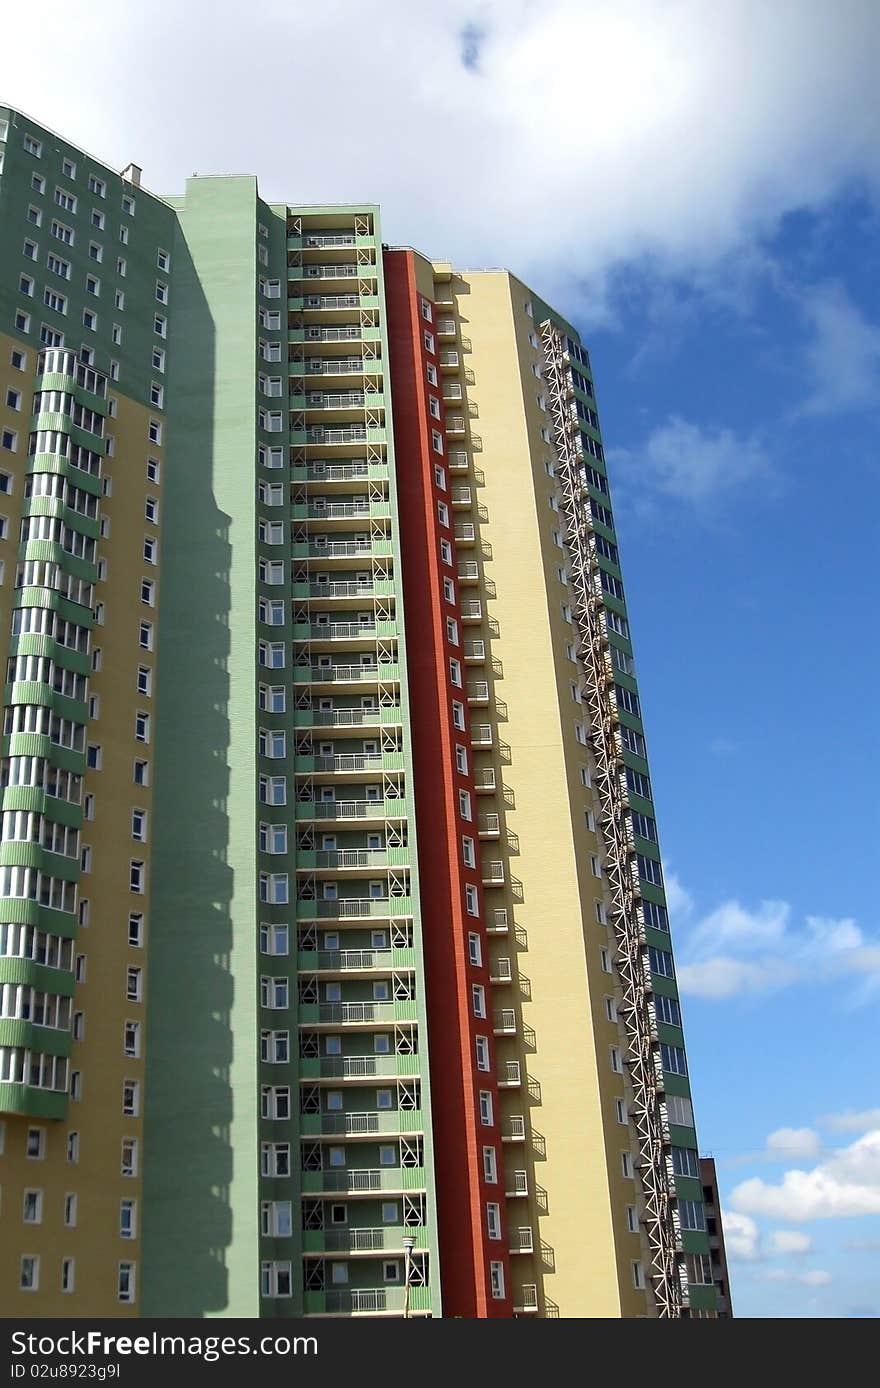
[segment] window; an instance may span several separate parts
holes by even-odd
[[[681,1027],[681,1016],[679,1003],[676,999],[655,993],[654,1000],[658,1020],[670,1025]]]
[[[128,919],[128,942],[130,946],[137,947],[142,947],[144,939],[143,924],[144,918],[141,913],[130,913]]]
[[[123,1049],[125,1057],[134,1058],[138,1058],[140,1054],[140,1025],[138,1022],[126,1021],[123,1028],[124,1044]]]
[[[0,446],[9,451],[13,452],[17,451],[17,432],[9,429],[3,429],[0,433]]]
[[[158,420],[150,419],[148,427],[148,437],[151,443],[161,444],[162,438],[162,425]]]
[[[83,311],[83,323],[86,328],[95,331],[97,330],[98,321],[97,314],[91,310],[87,309]],[[111,452],[110,445],[111,440],[108,438],[108,453]]]
[[[670,1124],[687,1127],[693,1127],[693,1111],[690,1099],[683,1096],[667,1095],[666,1100],[668,1120]]]
[[[643,854],[637,854],[636,859],[639,875],[642,880],[659,887],[663,887],[663,876],[660,862]]]
[[[480,985],[472,985],[472,1004],[474,1017],[482,1018],[486,1018],[486,1012],[485,989]]]
[[[618,1073],[623,1073],[623,1066],[619,1048],[615,1047],[610,1047],[610,1061],[612,1070]]]
[[[490,1071],[490,1056],[488,1038],[483,1036],[477,1036],[475,1039],[475,1048],[477,1069],[486,1072]]]
[[[633,1286],[637,1289],[644,1289],[646,1284],[643,1267],[641,1261],[633,1261],[631,1265]]]
[[[698,1154],[695,1149],[679,1147],[672,1147],[673,1168],[676,1175],[699,1179],[700,1176]]]
[[[87,185],[90,192],[102,198],[106,196],[106,182],[93,174],[90,174]]]
[[[465,748],[457,744],[455,749],[456,767],[459,773],[463,774],[467,774],[468,766],[467,752]]]
[[[477,967],[482,966],[482,956],[481,943],[479,935],[475,933],[469,933],[468,938],[468,946],[469,960],[471,964]]]
[[[146,879],[145,862],[137,860],[130,860],[130,891],[142,894],[146,891]]]
[[[147,605],[153,606],[155,603],[155,581],[148,579],[142,579],[140,586],[140,597],[142,602]],[[142,627],[150,625],[148,624],[142,624]],[[147,649],[152,649],[151,644]],[[143,640],[140,645],[144,645]]]
[[[154,330],[155,334],[163,338],[167,337],[167,321],[165,317],[158,314],[154,316]]]
[[[157,281],[155,288],[155,297],[157,301],[163,304],[167,304],[169,300],[169,289],[167,284],[161,281]]]
[[[42,1190],[25,1190],[23,1196],[23,1211],[22,1218],[24,1223],[33,1224],[39,1224],[42,1220],[43,1194]]]
[[[617,1122],[621,1124],[627,1124],[628,1120],[628,1115],[626,1105],[624,1101],[620,1099],[615,1099],[615,1110]]]
[[[135,719],[135,740],[145,743],[150,741],[150,715],[142,711],[137,711]]]
[[[465,888],[466,909],[468,914],[474,916],[479,916],[478,896],[476,887],[468,883]]]
[[[138,1080],[124,1079],[122,1090],[122,1112],[124,1116],[139,1116],[140,1086]]]
[[[458,660],[450,658],[449,662],[450,676],[451,683],[458,688],[462,688],[462,679],[461,666]]]
[[[133,809],[131,823],[131,835],[134,840],[140,842],[146,842],[147,838],[147,811],[139,809]]]
[[[491,1092],[485,1091],[480,1091],[479,1098],[479,1107],[481,1124],[485,1126],[492,1126],[494,1121],[493,1104]]]
[[[137,693],[148,696],[152,695],[152,670],[148,667],[139,666],[137,670]]]
[[[164,388],[158,383],[152,382],[150,388],[150,402],[152,406],[161,409],[164,405]]]
[[[166,354],[164,349],[157,348],[153,348],[151,355],[151,362],[153,369],[164,373],[166,361]]]
[[[674,979],[675,973],[673,955],[669,952],[650,945],[648,953],[651,973]]]
[[[131,1262],[120,1262],[118,1268],[118,1301],[122,1303],[133,1303],[135,1299],[135,1264]]]
[[[432,447],[435,452],[442,455],[444,451],[443,444],[443,439],[441,433],[436,430],[432,430]]]
[[[141,622],[139,629],[139,644],[141,648],[151,650],[153,649],[153,627],[151,622]]]
[[[90,224],[93,228],[104,231],[106,225],[105,214],[98,209],[92,208],[90,214]]]
[[[18,310],[15,315],[15,326],[17,330],[25,333],[30,331],[30,315]]]
[[[499,1240],[501,1237],[501,1227],[500,1206],[498,1203],[490,1202],[486,1205],[487,1223],[487,1229],[489,1238],[493,1240]]]
[[[702,1202],[679,1199],[678,1204],[678,1209],[681,1226],[683,1230],[705,1230],[705,1208]]]
[[[459,790],[459,811],[462,818],[467,821],[471,821],[472,817],[470,792]]]
[[[136,1201],[128,1198],[120,1200],[120,1213],[119,1236],[124,1239],[133,1239],[136,1235]]]
[[[33,297],[35,283],[32,277],[25,275],[21,275],[19,279],[19,292],[28,297]]]
[[[449,512],[445,503],[437,501],[437,507],[438,517],[441,525],[448,527],[449,523]]]
[[[56,186],[54,193],[54,199],[57,205],[66,211],[75,214],[77,206],[77,197],[61,187]]]
[[[665,1043],[661,1043],[661,1057],[664,1071],[682,1076],[687,1076],[687,1064],[685,1052],[683,1048]]]
[[[621,1170],[624,1177],[632,1178],[633,1174],[633,1165],[631,1155],[628,1150],[621,1153]]]
[[[79,1135],[77,1131],[68,1133],[66,1155],[68,1163],[73,1164],[77,1164],[79,1160],[80,1148]]]
[[[476,865],[474,840],[468,837],[462,837],[462,855],[465,866],[474,868]]]
[[[39,1272],[40,1260],[38,1256],[24,1255],[20,1261],[20,1275],[19,1286],[22,1291],[37,1291],[39,1287]]]
[[[122,198],[122,211],[128,215],[133,216],[135,212],[136,206],[135,199],[129,195],[124,194]]]
[[[149,459],[147,463],[146,470],[147,479],[151,482],[158,484],[160,480],[160,464],[158,460],[154,459]]]
[[[463,704],[455,701],[452,702],[452,715],[453,725],[459,730],[464,731],[466,726],[465,717],[465,713]]]
[[[157,266],[161,271],[166,272],[170,270],[170,254],[165,250],[160,248],[157,252]]]
[[[504,1299],[505,1295],[505,1289],[504,1266],[502,1262],[493,1260],[490,1264],[490,1272],[491,1294],[493,1299]]]
[[[25,134],[23,138],[23,147],[26,152],[39,159],[42,154],[42,143],[33,136],[29,134]]]
[[[66,1227],[75,1227],[77,1220],[77,1197],[75,1193],[67,1193],[64,1198],[63,1222]]]

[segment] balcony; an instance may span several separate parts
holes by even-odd
[[[336,581],[316,582],[294,582],[291,595],[295,598],[316,598],[326,600],[352,597],[358,599],[369,599],[375,596],[393,596],[393,583],[389,580],[355,580],[341,579]]]
[[[493,747],[493,728],[489,725],[471,724],[470,735],[470,741],[472,749],[484,749]]]
[[[505,1194],[507,1198],[517,1198],[527,1196],[529,1192],[527,1171],[518,1170],[507,1174],[505,1181]]]
[[[439,319],[436,325],[437,338],[447,340],[456,338],[457,333],[456,324],[454,319]]]
[[[464,561],[459,563],[457,571],[457,576],[460,584],[470,585],[478,583],[479,579],[479,568],[476,561]]]
[[[295,727],[313,727],[329,729],[343,729],[400,725],[402,716],[399,704],[364,709],[358,708],[323,709],[297,708],[294,715]]]
[[[411,849],[407,847],[368,849],[361,848],[326,850],[302,849],[298,847],[296,861],[297,870],[308,871],[315,869],[332,869],[381,868],[391,866],[407,866],[411,860]]]
[[[452,372],[457,371],[460,367],[460,355],[457,350],[448,348],[440,351],[438,360],[442,370]]]
[[[321,899],[299,899],[296,903],[296,920],[304,920],[385,919],[412,916],[412,899],[408,894],[400,896],[375,898],[363,897],[339,898],[335,900]]]
[[[466,423],[464,417],[460,416],[447,416],[445,421],[446,433],[449,438],[463,436],[466,431]]]
[[[304,1307],[306,1316],[329,1316],[386,1315],[399,1317],[403,1314],[405,1294],[404,1287],[384,1287],[375,1289],[361,1289],[355,1288],[343,1290],[306,1291]],[[409,1288],[409,1313],[420,1315],[431,1308],[431,1288],[423,1286]]]
[[[409,805],[404,797],[371,800],[325,801],[300,801],[296,803],[295,816],[298,821],[329,822],[336,823],[346,821],[380,822],[384,819],[402,820],[409,817]]]
[[[491,861],[483,864],[481,871],[481,878],[482,882],[485,887],[492,887],[503,886],[505,882],[505,872],[504,863],[500,861]]]
[[[447,456],[447,462],[450,473],[458,473],[467,472],[469,467],[469,458],[467,452],[462,450],[451,450]]]
[[[494,984],[508,984],[512,982],[513,976],[511,962],[509,958],[499,958],[490,964],[490,981]]]
[[[472,491],[470,487],[458,486],[453,486],[450,491],[450,499],[453,507],[470,507],[473,499]]]
[[[498,1077],[497,1082],[499,1088],[519,1088],[522,1084],[521,1068],[518,1061],[505,1061],[498,1069]]]
[[[330,1025],[336,1027],[355,1026],[359,1027],[374,1026],[390,1027],[400,1023],[413,1023],[417,1021],[415,1000],[404,1000],[380,1002],[366,1001],[362,1002],[314,1004],[299,1004],[299,1026],[304,1027]]]
[[[423,1058],[418,1055],[405,1054],[395,1055],[371,1055],[339,1057],[299,1058],[299,1076],[301,1081],[320,1079],[338,1081],[359,1081],[376,1078],[413,1077],[419,1075]]]
[[[385,480],[388,474],[386,465],[369,463],[365,460],[354,460],[350,462],[331,463],[315,460],[304,465],[294,466],[292,475],[294,480],[330,482],[356,480],[367,481],[371,479]]]
[[[348,541],[293,541],[292,552],[294,558],[341,558],[368,559],[377,551],[370,539]],[[378,541],[379,545],[387,545],[390,553],[390,541]]]
[[[464,401],[464,394],[462,386],[459,382],[447,381],[443,385],[443,393],[442,397],[445,402],[454,402],[458,403]]]
[[[301,1173],[301,1188],[304,1194],[321,1193],[338,1193],[361,1194],[390,1191],[405,1192],[425,1189],[426,1173],[423,1167],[410,1168],[360,1169],[325,1170]]]
[[[370,682],[375,683],[379,678],[379,668],[377,664],[332,665],[296,666],[294,672],[294,682],[298,684],[305,683],[324,684],[328,683],[343,684]],[[392,670],[396,671],[398,666],[383,666],[383,678],[390,678],[386,671]]]
[[[533,1284],[526,1284],[521,1289],[518,1303],[514,1305],[513,1309],[516,1314],[535,1313],[539,1312],[539,1307],[537,1285]]]
[[[359,240],[363,242],[366,238],[358,238],[352,233],[343,233],[330,232],[309,234],[299,237],[303,249],[346,248],[355,248]],[[293,240],[297,238],[289,238]]]
[[[350,391],[320,392],[308,392],[304,398],[306,409],[363,409],[366,403],[373,404],[379,402],[373,400],[372,395],[368,396],[361,390],[348,390]]]
[[[466,640],[463,644],[463,654],[465,663],[483,663],[486,659],[486,649],[485,642],[481,640]]]
[[[309,294],[299,299],[288,296],[288,308],[315,311],[344,310],[358,309],[361,305],[362,301],[360,294]]]
[[[515,1011],[512,1009],[501,1009],[493,1013],[493,1031],[495,1035],[515,1035],[517,1031],[517,1024]]]
[[[357,278],[362,274],[375,278],[376,267],[359,265],[351,261],[343,261],[332,264],[318,264],[310,263],[302,265],[288,267],[288,282],[312,279],[332,279]]]
[[[486,793],[494,793],[497,788],[496,774],[494,768],[483,768],[475,772],[474,779],[474,786],[477,794]]]
[[[463,623],[478,623],[482,621],[483,615],[483,608],[480,599],[462,599],[460,606],[460,614]]]
[[[513,1115],[508,1118],[506,1124],[503,1126],[501,1136],[502,1142],[524,1142],[526,1139],[526,1126],[524,1116]]]
[[[295,768],[297,774],[356,773],[367,773],[371,778],[385,771],[402,771],[404,767],[403,751],[387,750],[379,753],[343,753],[332,755],[325,754],[315,755],[296,755]]]
[[[368,362],[362,357],[357,357],[304,359],[290,363],[290,375],[362,375],[367,366],[375,366],[375,362]]]
[[[330,951],[322,950],[299,950],[297,956],[297,968],[302,973],[324,973],[337,974],[356,973],[367,971],[388,974],[394,971],[409,972],[414,966],[414,951],[410,948],[390,949],[354,949]]]
[[[458,521],[454,527],[454,535],[457,545],[461,546],[465,545],[469,546],[474,544],[476,540],[476,533],[474,524],[470,522],[464,522]]]
[[[321,1230],[305,1230],[303,1237],[303,1248],[306,1255],[313,1254],[337,1253],[354,1254],[382,1251],[395,1253],[402,1257],[404,1253],[403,1238],[407,1237],[413,1239],[416,1247],[423,1249],[427,1247],[427,1229],[423,1226],[386,1226],[374,1228],[333,1228]]]
[[[481,839],[499,839],[501,834],[500,815],[491,813],[478,816],[478,834]]]
[[[510,1245],[509,1250],[510,1254],[530,1254],[534,1252],[534,1236],[531,1227],[522,1227],[517,1229],[510,1229]]]
[[[366,639],[373,642],[377,634],[377,624],[373,622],[348,622],[334,623],[330,621],[310,623],[296,622],[293,627],[293,639],[305,641],[345,641]],[[396,624],[392,622],[384,622],[380,624],[385,630],[381,633],[385,636],[395,636],[397,631]]]
[[[398,1136],[402,1134],[423,1132],[424,1128],[424,1115],[421,1109],[337,1113],[305,1114],[300,1115],[300,1130],[303,1136],[320,1137],[345,1137],[352,1138],[378,1136]]]
[[[509,931],[509,922],[507,908],[497,906],[487,918],[486,931],[487,935],[506,935]]]

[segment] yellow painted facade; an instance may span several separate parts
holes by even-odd
[[[566,616],[564,525],[552,472],[552,424],[543,400],[539,335],[527,287],[504,271],[459,272],[437,265],[437,334],[446,403],[449,459],[459,560],[478,563],[479,586],[462,589],[462,600],[476,602],[464,627],[466,674],[489,685],[489,706],[471,707],[471,723],[491,725],[493,746],[475,753],[478,798],[486,908],[492,949],[493,1003],[503,1115],[508,1226],[515,1307],[549,1317],[634,1317],[654,1314],[649,1294],[635,1286],[633,1264],[646,1261],[638,1228],[636,1180],[622,1166],[635,1158],[624,1111],[623,1038],[615,1015],[611,932],[597,917],[605,902],[590,769],[585,708],[577,700],[578,668],[573,659],[574,630]],[[472,489],[470,509],[455,508],[456,486]],[[515,1014],[515,1027],[498,1018],[499,1009]]]
[[[95,585],[95,603],[101,616],[91,635],[99,666],[89,677],[88,692],[92,704],[87,743],[100,748],[100,767],[86,771],[81,847],[90,850],[90,862],[80,878],[78,898],[81,921],[73,948],[81,980],[76,983],[73,1006],[75,1026],[70,1069],[81,1088],[81,1097],[69,1099],[66,1120],[0,1115],[0,1314],[22,1316],[132,1316],[137,1314],[140,1200],[143,1142],[145,985],[149,903],[151,742],[136,740],[136,714],[148,713],[152,739],[155,696],[155,653],[138,645],[142,620],[157,622],[159,524],[146,521],[147,497],[161,503],[162,448],[148,441],[148,423],[157,413],[117,393],[109,381],[108,398],[116,401],[115,416],[106,420],[105,434],[113,439],[112,454],[104,459],[103,474],[111,489],[99,502],[103,526],[96,553],[105,577]],[[27,373],[13,370],[9,357],[22,343],[0,336],[0,414],[5,427],[10,412],[3,407],[8,384],[23,392],[23,408],[15,417],[19,435],[17,453],[0,455],[0,471],[14,473],[13,495],[0,498],[0,512],[9,515],[9,538],[0,542],[5,567],[0,596],[0,629],[7,640],[37,352],[27,348]],[[21,1256],[39,1256],[39,1284],[34,1291],[19,1290]],[[134,1301],[119,1300],[119,1263],[133,1263]],[[23,1223],[25,1191],[41,1192],[39,1223]],[[129,890],[130,861],[143,862],[147,889],[143,894]],[[44,1157],[26,1157],[27,1131],[44,1129]],[[137,1057],[125,1055],[125,1024],[138,1023]],[[132,1201],[132,1237],[121,1236],[121,1201]],[[134,840],[133,810],[145,810],[146,843]],[[138,1085],[132,1113],[123,1112],[123,1081]],[[129,944],[129,916],[142,916],[138,945]],[[123,1144],[132,1141],[133,1175],[123,1175]],[[144,562],[144,538],[156,539],[156,564]],[[70,1291],[62,1291],[62,1262],[73,1258]],[[154,581],[153,606],[140,599],[143,579]],[[150,694],[138,692],[138,668],[149,671]],[[147,762],[146,785],[135,784],[135,761]],[[148,459],[160,462],[160,481],[147,480]]]

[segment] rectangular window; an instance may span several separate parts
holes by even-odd
[[[472,985],[472,1004],[474,1017],[482,1018],[486,1018],[486,1012],[485,989],[480,985]]]
[[[683,1048],[665,1043],[661,1043],[661,1057],[664,1071],[682,1076],[687,1076],[687,1064],[685,1052]]]
[[[475,933],[469,933],[468,939],[469,962],[476,967],[482,967],[482,956],[481,943],[479,935]]]
[[[475,1039],[475,1049],[477,1069],[484,1072],[489,1072],[490,1068],[490,1055],[488,1038],[478,1035]]]
[[[492,1126],[494,1121],[493,1103],[491,1092],[485,1091],[480,1091],[479,1098],[479,1107],[481,1124],[485,1126]]]
[[[500,1205],[493,1202],[489,1202],[486,1207],[488,1236],[492,1240],[499,1240],[501,1237],[501,1226]]]
[[[118,1301],[127,1304],[133,1303],[135,1299],[135,1264],[130,1262],[120,1262],[118,1268]]]

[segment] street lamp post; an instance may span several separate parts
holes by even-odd
[[[403,1237],[403,1243],[405,1254],[405,1272],[404,1295],[404,1303],[403,1314],[404,1318],[409,1318],[409,1307],[411,1274],[412,1252],[415,1240],[412,1236]]]

